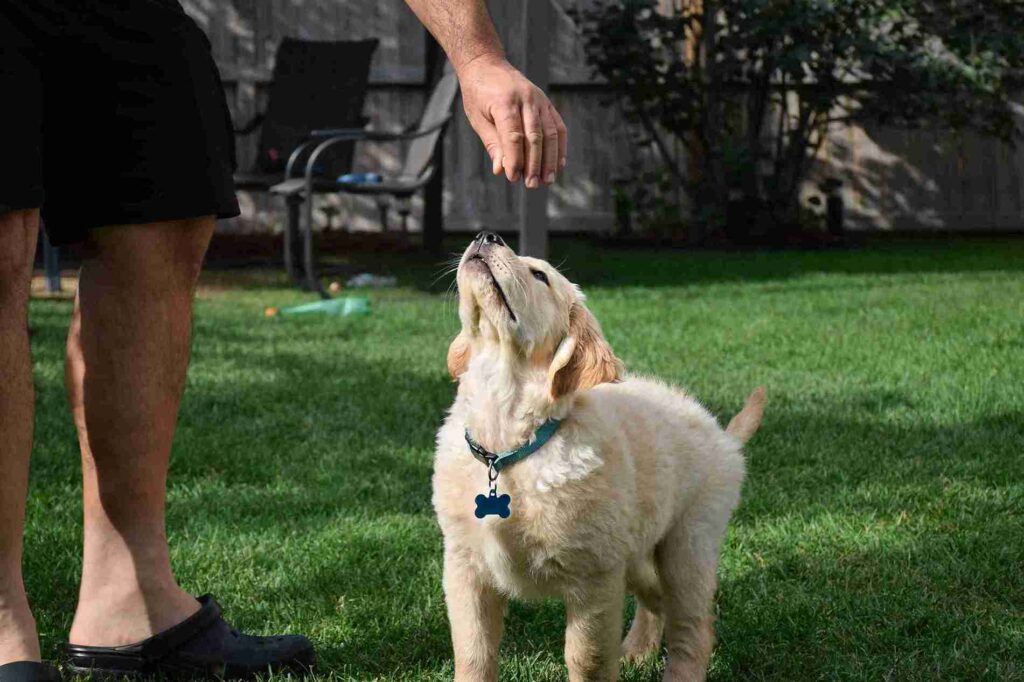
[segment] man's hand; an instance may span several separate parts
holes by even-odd
[[[566,164],[567,144],[567,130],[562,118],[543,92],[503,58],[483,55],[465,64],[458,71],[465,112],[471,125],[479,136],[492,160],[493,175],[504,174],[511,183],[524,178],[527,188],[538,188],[541,182],[549,185],[554,182],[556,172]]]
[[[567,143],[566,128],[562,119],[543,92],[528,80],[508,62],[484,0],[406,0],[407,4],[443,47],[458,75],[463,96],[464,108],[470,123],[481,139],[492,161],[492,170],[495,175],[503,173],[511,183],[522,178],[529,189],[553,183],[557,171],[566,164]]]

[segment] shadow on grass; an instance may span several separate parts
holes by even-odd
[[[805,251],[737,252],[659,250],[609,250],[583,241],[553,242],[551,261],[556,264],[564,262],[560,269],[568,278],[583,286],[613,287],[618,286],[643,287],[682,286],[714,283],[786,280],[811,273],[836,273],[852,275],[915,273],[1024,272],[1024,239],[1008,239],[929,241],[886,244],[867,249]]]
[[[791,413],[774,416],[753,452],[749,489],[737,518],[718,603],[721,639],[711,679],[812,679],[837,677],[863,679],[1009,679],[977,667],[975,661],[1005,661],[1001,670],[1010,671],[1019,635],[1011,625],[1015,606],[1024,598],[1024,577],[1006,570],[1024,560],[1024,540],[1019,533],[1019,485],[1024,477],[1011,445],[1024,439],[1024,415],[1011,413],[948,427],[910,428],[869,421],[843,421],[816,414]],[[300,599],[342,591],[361,604],[350,638],[322,644],[324,663],[345,667],[357,676],[378,676],[412,668],[441,668],[449,658],[447,627],[440,595],[440,542],[430,522],[411,532],[407,527],[346,535],[345,554],[322,566],[312,578],[297,577],[282,587],[281,599]],[[297,493],[260,495],[225,515],[217,495],[201,499],[190,511],[224,533],[261,519],[289,517],[292,531],[316,526],[333,511],[359,526],[384,513],[428,516],[428,461],[404,469],[393,498],[372,465],[356,467],[330,491],[297,480]],[[503,654],[558,662],[562,656],[564,611],[557,602],[511,606]],[[327,621],[337,616],[325,604],[317,616]],[[795,443],[787,435],[799,427],[805,435]],[[979,655],[965,658],[956,652],[966,647]],[[863,396],[859,402],[875,405],[874,397]]]
[[[584,237],[561,237],[556,235],[551,238],[550,259],[569,279],[585,287],[674,287],[721,283],[785,281],[812,273],[837,273],[846,275],[1011,272],[1024,272],[1024,240],[1021,236],[930,238],[885,241],[862,248],[820,250],[744,251],[685,250],[668,248],[610,248]],[[456,261],[469,242],[469,237],[451,236],[445,240],[445,255],[439,258],[425,253],[360,250],[324,256],[324,271],[338,270],[324,280],[340,279],[342,283],[352,275],[362,272],[397,276],[400,284],[435,294],[444,293],[454,276],[444,274],[452,258]],[[264,266],[256,268],[226,270],[210,267],[202,280],[210,289],[293,288],[281,271]]]
[[[801,680],[805,679],[922,680],[944,679],[1007,680],[1019,661],[1020,634],[1013,624],[1022,587],[1020,580],[994,588],[971,576],[964,555],[976,541],[997,552],[1005,533],[1014,533],[1015,522],[998,518],[973,542],[946,532],[881,543],[867,542],[865,548],[842,551],[825,547],[811,551],[796,537],[790,545],[772,550],[770,559],[736,579],[727,577],[720,584],[717,607],[720,614],[713,680]]]
[[[572,281],[587,287],[670,287],[720,283],[784,281],[812,273],[835,273],[851,275],[918,273],[1024,272],[1024,237],[924,239],[886,242],[865,248],[795,251],[694,251],[664,248],[608,248],[585,238],[555,237],[551,239],[550,260]],[[434,293],[443,292],[453,276],[438,277],[444,270],[444,261],[461,253],[470,241],[449,238],[446,242],[448,257],[440,259],[421,254],[352,254],[348,256],[355,267],[397,276],[402,284]]]
[[[711,679],[1013,679],[1014,653],[1021,643],[1018,606],[1024,602],[1024,540],[1019,531],[1023,472],[1024,414],[1012,408],[961,423],[928,423],[915,396],[895,390],[865,390],[811,406],[770,408],[764,428],[750,447],[750,476],[723,563],[718,646]],[[454,391],[441,365],[421,370],[392,358],[311,354],[279,337],[271,347],[231,328],[205,327],[185,404],[173,465],[170,526],[179,536],[186,573],[194,582],[221,581],[235,591],[239,626],[264,630],[258,618],[285,604],[300,625],[316,627],[325,669],[344,668],[363,679],[413,669],[441,669],[450,658],[447,626],[440,591],[440,538],[429,507],[433,436]],[[559,603],[512,606],[503,651],[508,656],[560,662],[564,613]],[[29,561],[30,590],[45,611],[64,612],[74,590],[71,548]],[[34,486],[55,501],[77,477],[77,464],[48,436]],[[45,372],[57,367],[68,306],[55,304],[33,312]],[[59,379],[48,374],[39,395],[49,414],[62,399]],[[68,542],[72,529],[52,540],[44,527],[30,539],[30,550],[42,551],[44,542]]]

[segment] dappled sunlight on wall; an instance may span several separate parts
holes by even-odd
[[[854,126],[835,131],[825,146],[805,188],[804,195],[820,194],[816,185],[827,176],[842,180],[848,228],[855,229],[910,230],[1020,230],[1024,225],[1024,149],[1014,149],[995,140],[974,134],[931,130],[866,129]]]

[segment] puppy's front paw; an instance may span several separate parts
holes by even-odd
[[[706,664],[694,661],[672,661],[671,657],[667,664],[663,678],[663,682],[704,682],[706,678]]]
[[[660,637],[657,639],[640,639],[631,632],[622,642],[622,660],[631,663],[638,662],[650,656],[656,655],[660,652],[661,644]]]

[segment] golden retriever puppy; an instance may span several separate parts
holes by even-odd
[[[713,642],[712,606],[720,544],[739,497],[745,469],[741,446],[758,428],[763,412],[764,390],[758,388],[724,431],[708,411],[683,391],[652,379],[626,375],[577,288],[545,261],[517,256],[495,233],[480,233],[461,257],[457,278],[462,329],[449,348],[447,369],[459,382],[456,400],[438,434],[432,499],[444,538],[444,588],[453,640],[456,680],[494,680],[507,599],[562,597],[567,609],[565,656],[570,680],[615,680],[621,656],[639,657],[659,650],[664,636],[667,647],[666,680],[703,680]],[[625,641],[620,644],[626,592],[637,595],[637,613]]]

